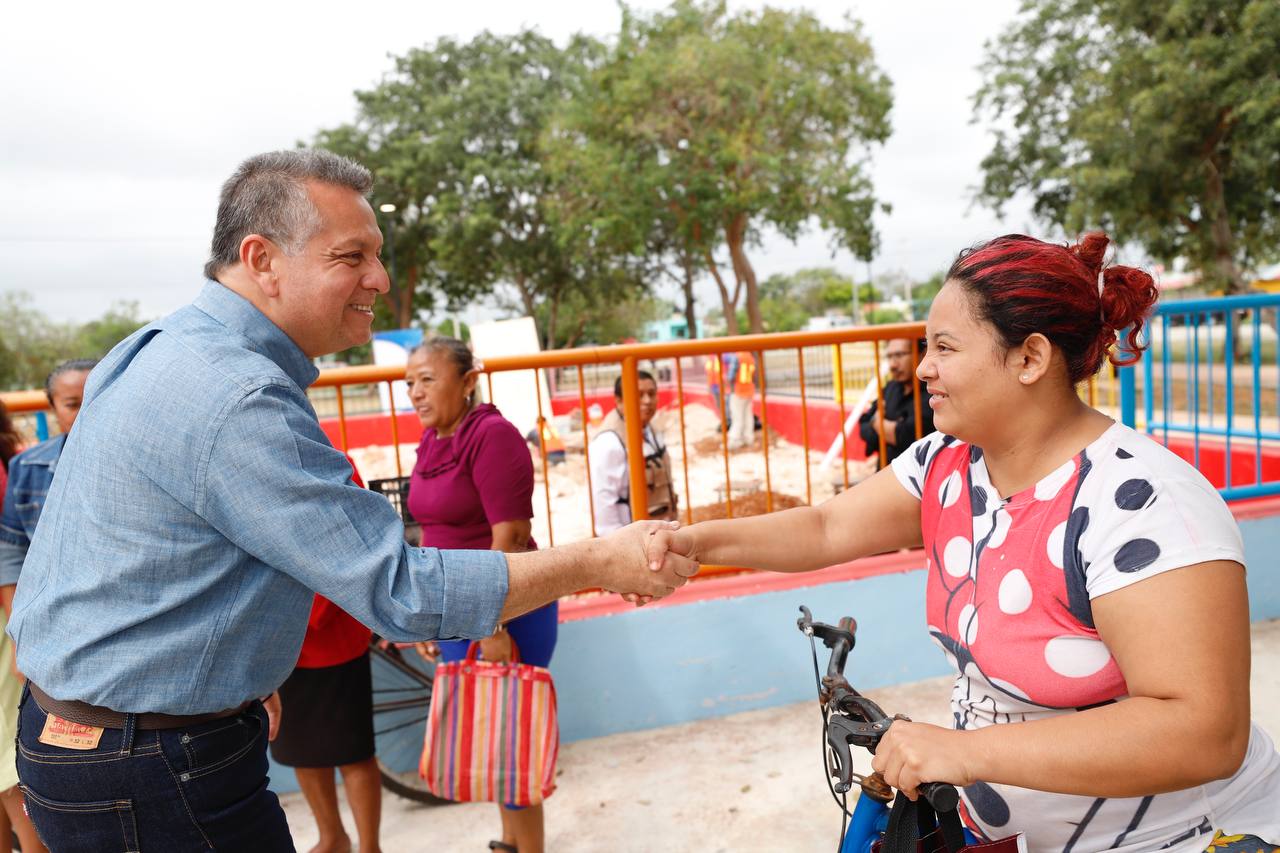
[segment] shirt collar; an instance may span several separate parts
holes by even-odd
[[[319,372],[312,362],[283,331],[247,300],[216,281],[208,281],[194,302],[196,307],[227,327],[243,335],[256,350],[278,365],[301,388],[306,388],[317,379]]]

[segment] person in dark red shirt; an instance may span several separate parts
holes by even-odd
[[[272,756],[277,763],[294,768],[301,789],[314,816],[320,837],[312,853],[352,850],[338,807],[334,768],[342,774],[347,800],[355,819],[359,852],[378,853],[381,801],[380,777],[376,762],[372,715],[372,691],[369,649],[372,632],[328,599],[316,594],[296,668],[278,691],[283,711],[278,735],[271,745]],[[352,462],[352,481],[363,488],[363,481]]]

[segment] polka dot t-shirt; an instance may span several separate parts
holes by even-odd
[[[1123,675],[1093,625],[1091,600],[1169,570],[1214,560],[1245,561],[1238,526],[1217,492],[1197,471],[1161,445],[1117,423],[1081,452],[1029,489],[1002,499],[991,483],[981,449],[937,432],[919,440],[891,464],[902,486],[919,499],[926,560],[928,630],[958,672],[952,700],[955,727],[962,729],[1043,718],[1113,702],[1128,695]],[[1031,851],[1202,850],[1213,828],[1258,834],[1280,830],[1268,809],[1264,827],[1246,807],[1251,826],[1240,826],[1229,806],[1254,799],[1250,787],[1268,790],[1271,806],[1280,798],[1280,758],[1265,734],[1255,726],[1246,763],[1234,779],[1156,797],[1111,800],[1054,794],[980,783],[964,791],[966,819],[990,838],[1026,831]]]

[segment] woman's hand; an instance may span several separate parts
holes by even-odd
[[[914,801],[918,797],[917,788],[922,782],[946,782],[961,787],[971,784],[977,780],[971,769],[974,763],[969,748],[971,741],[966,732],[960,732],[929,724],[900,720],[895,720],[881,741],[872,760],[872,768],[882,774],[888,784],[900,790]]]
[[[440,647],[435,641],[415,642],[413,646],[419,655],[424,659],[430,662],[434,662],[438,660],[440,656]]]
[[[505,630],[500,628],[495,634],[479,641],[480,647],[480,655],[485,661],[494,662],[505,662],[513,660],[513,644],[511,634]]]

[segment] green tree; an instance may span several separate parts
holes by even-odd
[[[141,317],[139,305],[136,301],[115,302],[102,317],[82,325],[78,330],[76,336],[78,357],[99,358],[103,357],[118,343],[149,322]]]
[[[605,345],[619,343],[629,339],[643,339],[646,324],[650,322],[670,315],[670,304],[642,292],[631,292],[620,298],[605,302],[599,302],[586,293],[574,290],[566,299],[560,308],[567,321],[557,324],[557,337],[548,344],[553,348],[568,348],[589,344]],[[548,306],[544,304],[538,308],[540,314],[548,310]]]
[[[1121,242],[1137,242],[1159,258],[1186,257],[1210,283],[1231,293],[1244,287],[1246,268],[1276,256],[1280,240],[1280,125],[1280,5],[1273,0],[1182,0],[1176,3],[1151,3],[1140,0],[1026,0],[1020,18],[987,48],[983,84],[975,97],[975,114],[992,117],[996,143],[982,164],[984,176],[977,198],[997,209],[1020,191],[1030,192],[1038,219],[1072,233],[1103,225]]]
[[[831,267],[803,268],[792,273],[772,275],[760,284],[760,307],[765,331],[791,331],[803,328],[810,318],[823,315],[832,310],[847,314],[851,313],[852,281]]]
[[[944,279],[945,273],[940,271],[921,282],[916,282],[912,285],[911,292],[912,310],[915,318],[922,319],[926,317],[931,303],[945,283]]]
[[[357,94],[361,114],[356,123],[319,134],[316,143],[362,158],[376,174],[375,204],[393,203],[396,265],[404,269],[393,302],[393,321],[408,326],[412,313],[433,306],[433,295],[443,296],[452,308],[502,285],[513,288],[521,311],[539,318],[544,343],[557,339],[563,304],[573,294],[605,291],[604,298],[623,298],[642,286],[637,263],[560,213],[556,201],[563,191],[547,164],[542,141],[550,115],[581,89],[583,75],[603,48],[594,40],[577,36],[563,50],[536,32],[527,29],[509,37],[483,33],[468,42],[445,38],[395,59],[395,70],[374,89]]]
[[[68,358],[80,357],[76,346],[76,330],[75,325],[55,322],[33,306],[32,296],[24,291],[0,293],[0,343],[11,355],[0,370],[6,385],[13,390],[42,387],[46,377],[56,364]]]
[[[624,7],[622,31],[614,51],[592,76],[596,107],[588,121],[569,121],[564,135],[592,147],[594,162],[625,164],[609,171],[619,176],[616,185],[639,205],[652,205],[641,221],[668,235],[687,261],[695,257],[716,281],[729,333],[738,332],[736,306],[744,294],[750,329],[763,330],[758,282],[747,252],[767,225],[793,239],[814,221],[833,232],[835,243],[868,258],[877,244],[870,217],[878,205],[864,166],[871,146],[889,136],[890,82],[875,65],[870,46],[853,20],[843,29],[828,29],[813,14],[766,9],[729,15],[723,0],[678,0],[669,9],[646,16]],[[721,242],[727,247],[735,285],[728,287],[712,251]]]
[[[56,322],[35,307],[30,293],[18,291],[0,294],[0,388],[21,389],[42,387],[47,376],[57,364],[70,359],[102,357],[114,346],[147,322],[139,317],[139,308],[137,302],[119,302],[112,305],[102,317],[80,325]]]

